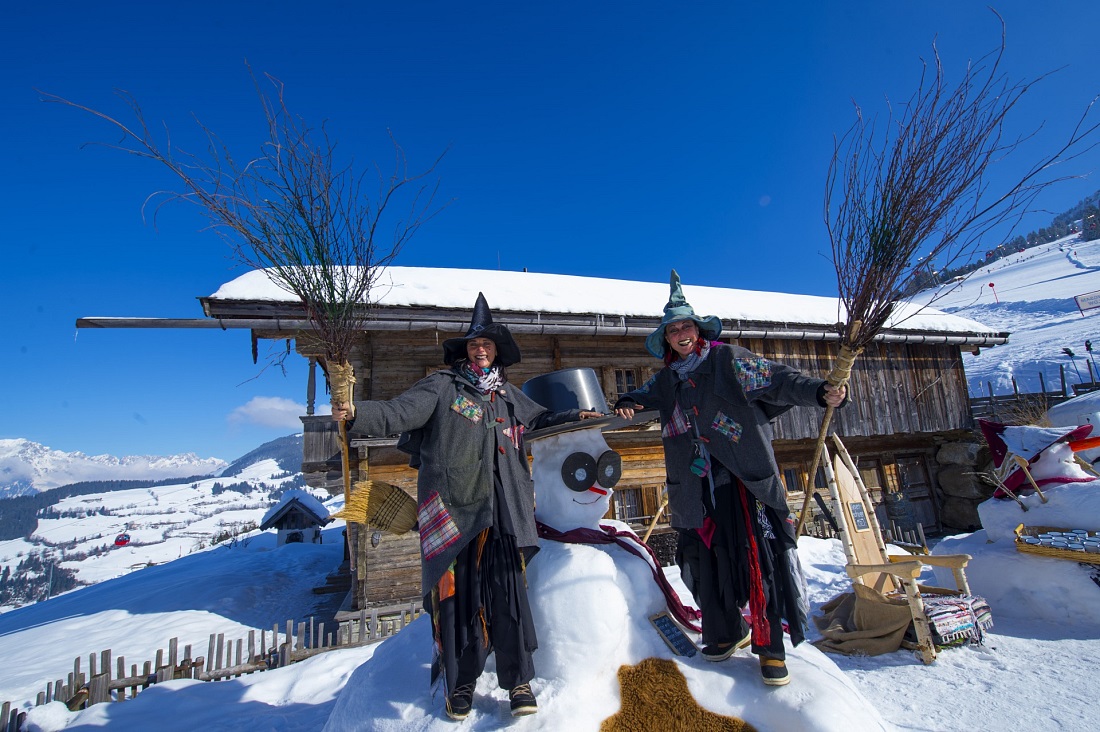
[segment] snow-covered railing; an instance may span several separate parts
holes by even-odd
[[[223,680],[282,667],[325,652],[375,643],[394,635],[422,613],[422,609],[411,603],[406,609],[381,608],[370,611],[361,610],[357,617],[337,625],[331,632],[327,632],[325,623],[316,623],[312,616],[307,623],[287,620],[284,633],[276,623],[269,632],[261,629],[257,646],[257,631],[249,630],[247,638],[226,639],[224,633],[210,634],[206,656],[194,657],[191,645],[184,645],[181,658],[178,638],[169,639],[167,652],[158,648],[154,661],[146,661],[140,666],[131,663],[128,671],[124,656],[114,657],[111,649],[87,655],[87,673],[82,665],[82,657],[75,658],[72,672],[46,685],[44,691],[38,693],[33,706],[39,706],[56,701],[75,711],[100,703],[130,699],[153,684],[175,679]],[[0,732],[19,732],[26,715],[23,706],[5,701],[0,706]]]

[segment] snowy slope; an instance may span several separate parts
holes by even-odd
[[[79,584],[93,584],[203,551],[223,543],[246,539],[253,533],[267,511],[285,490],[303,486],[301,472],[287,472],[277,458],[287,451],[283,443],[290,439],[300,458],[300,436],[269,442],[233,464],[234,472],[175,484],[76,495],[60,499],[39,512],[36,528],[29,536],[0,542],[0,570],[32,583],[26,591],[0,593],[0,614],[47,596],[49,566],[71,573]],[[114,540],[123,533],[130,538],[126,545],[117,547]],[[28,560],[36,559],[42,567],[26,568]],[[328,495],[321,491],[317,496],[327,499]]]
[[[1026,250],[976,270],[964,282],[920,295],[917,299],[926,302],[934,297],[933,306],[947,312],[976,320],[996,330],[1010,332],[1009,344],[982,350],[979,355],[963,354],[971,396],[985,396],[991,383],[995,394],[1012,394],[1012,378],[1016,379],[1020,391],[1036,392],[1040,390],[1039,373],[1043,374],[1048,391],[1060,387],[1059,365],[1064,368],[1068,384],[1089,381],[1088,355],[1084,345],[1086,340],[1094,341],[1100,352],[1100,309],[1082,312],[1076,306],[1075,296],[1100,290],[1100,240],[1081,242],[1074,236]],[[1076,354],[1073,359],[1063,353],[1062,348],[1068,348]]]

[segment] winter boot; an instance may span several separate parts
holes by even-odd
[[[472,700],[475,687],[474,683],[459,685],[446,699],[446,710],[448,717],[453,720],[460,721],[466,719],[472,710]]]
[[[509,694],[510,702],[511,714],[515,717],[537,713],[537,702],[529,684],[521,684],[512,689]]]
[[[790,680],[790,675],[783,660],[760,656],[760,667],[762,678],[765,684],[771,686],[780,686],[788,684]]]
[[[727,644],[710,644],[703,647],[701,653],[703,658],[708,661],[715,662],[719,662],[725,660],[734,654],[738,650],[748,647],[751,643],[751,629],[746,632],[744,637],[738,641]]]

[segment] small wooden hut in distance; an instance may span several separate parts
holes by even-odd
[[[293,543],[321,543],[321,529],[333,520],[328,511],[318,499],[304,491],[292,489],[287,491],[278,503],[267,511],[259,527],[262,532],[274,527],[278,531],[277,546]]]

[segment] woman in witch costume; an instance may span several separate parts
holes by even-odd
[[[759,658],[763,683],[775,686],[789,683],[782,633],[785,618],[794,646],[804,640],[805,612],[797,557],[794,525],[772,449],[770,421],[793,406],[842,406],[846,401],[846,387],[836,388],[782,364],[766,360],[741,347],[718,342],[722,323],[716,316],[698,317],[684,298],[676,270],[671,271],[670,296],[660,325],[646,340],[646,349],[667,365],[639,389],[621,396],[614,407],[617,415],[631,419],[637,409],[659,409],[666,466],[670,519],[679,534],[676,558],[684,580],[702,612],[704,659],[721,662],[748,644]],[[741,610],[748,604],[752,623],[745,622]]]
[[[508,383],[505,367],[521,361],[518,347],[506,326],[495,324],[483,294],[479,293],[470,327],[464,336],[443,341],[444,362],[452,368],[432,374],[389,401],[362,401],[333,408],[333,419],[351,418],[347,429],[352,435],[383,436],[403,433],[401,446],[413,455],[412,464],[418,468],[418,511],[425,609],[432,615],[435,645],[432,669],[433,686],[442,676],[447,691],[446,710],[451,719],[465,719],[472,709],[475,687],[490,652],[495,652],[499,685],[508,691],[513,716],[536,713],[537,705],[529,683],[534,676],[532,656],[537,644],[526,588],[525,564],[537,550],[533,486],[523,444],[523,431],[602,415],[587,411],[549,412]]]

